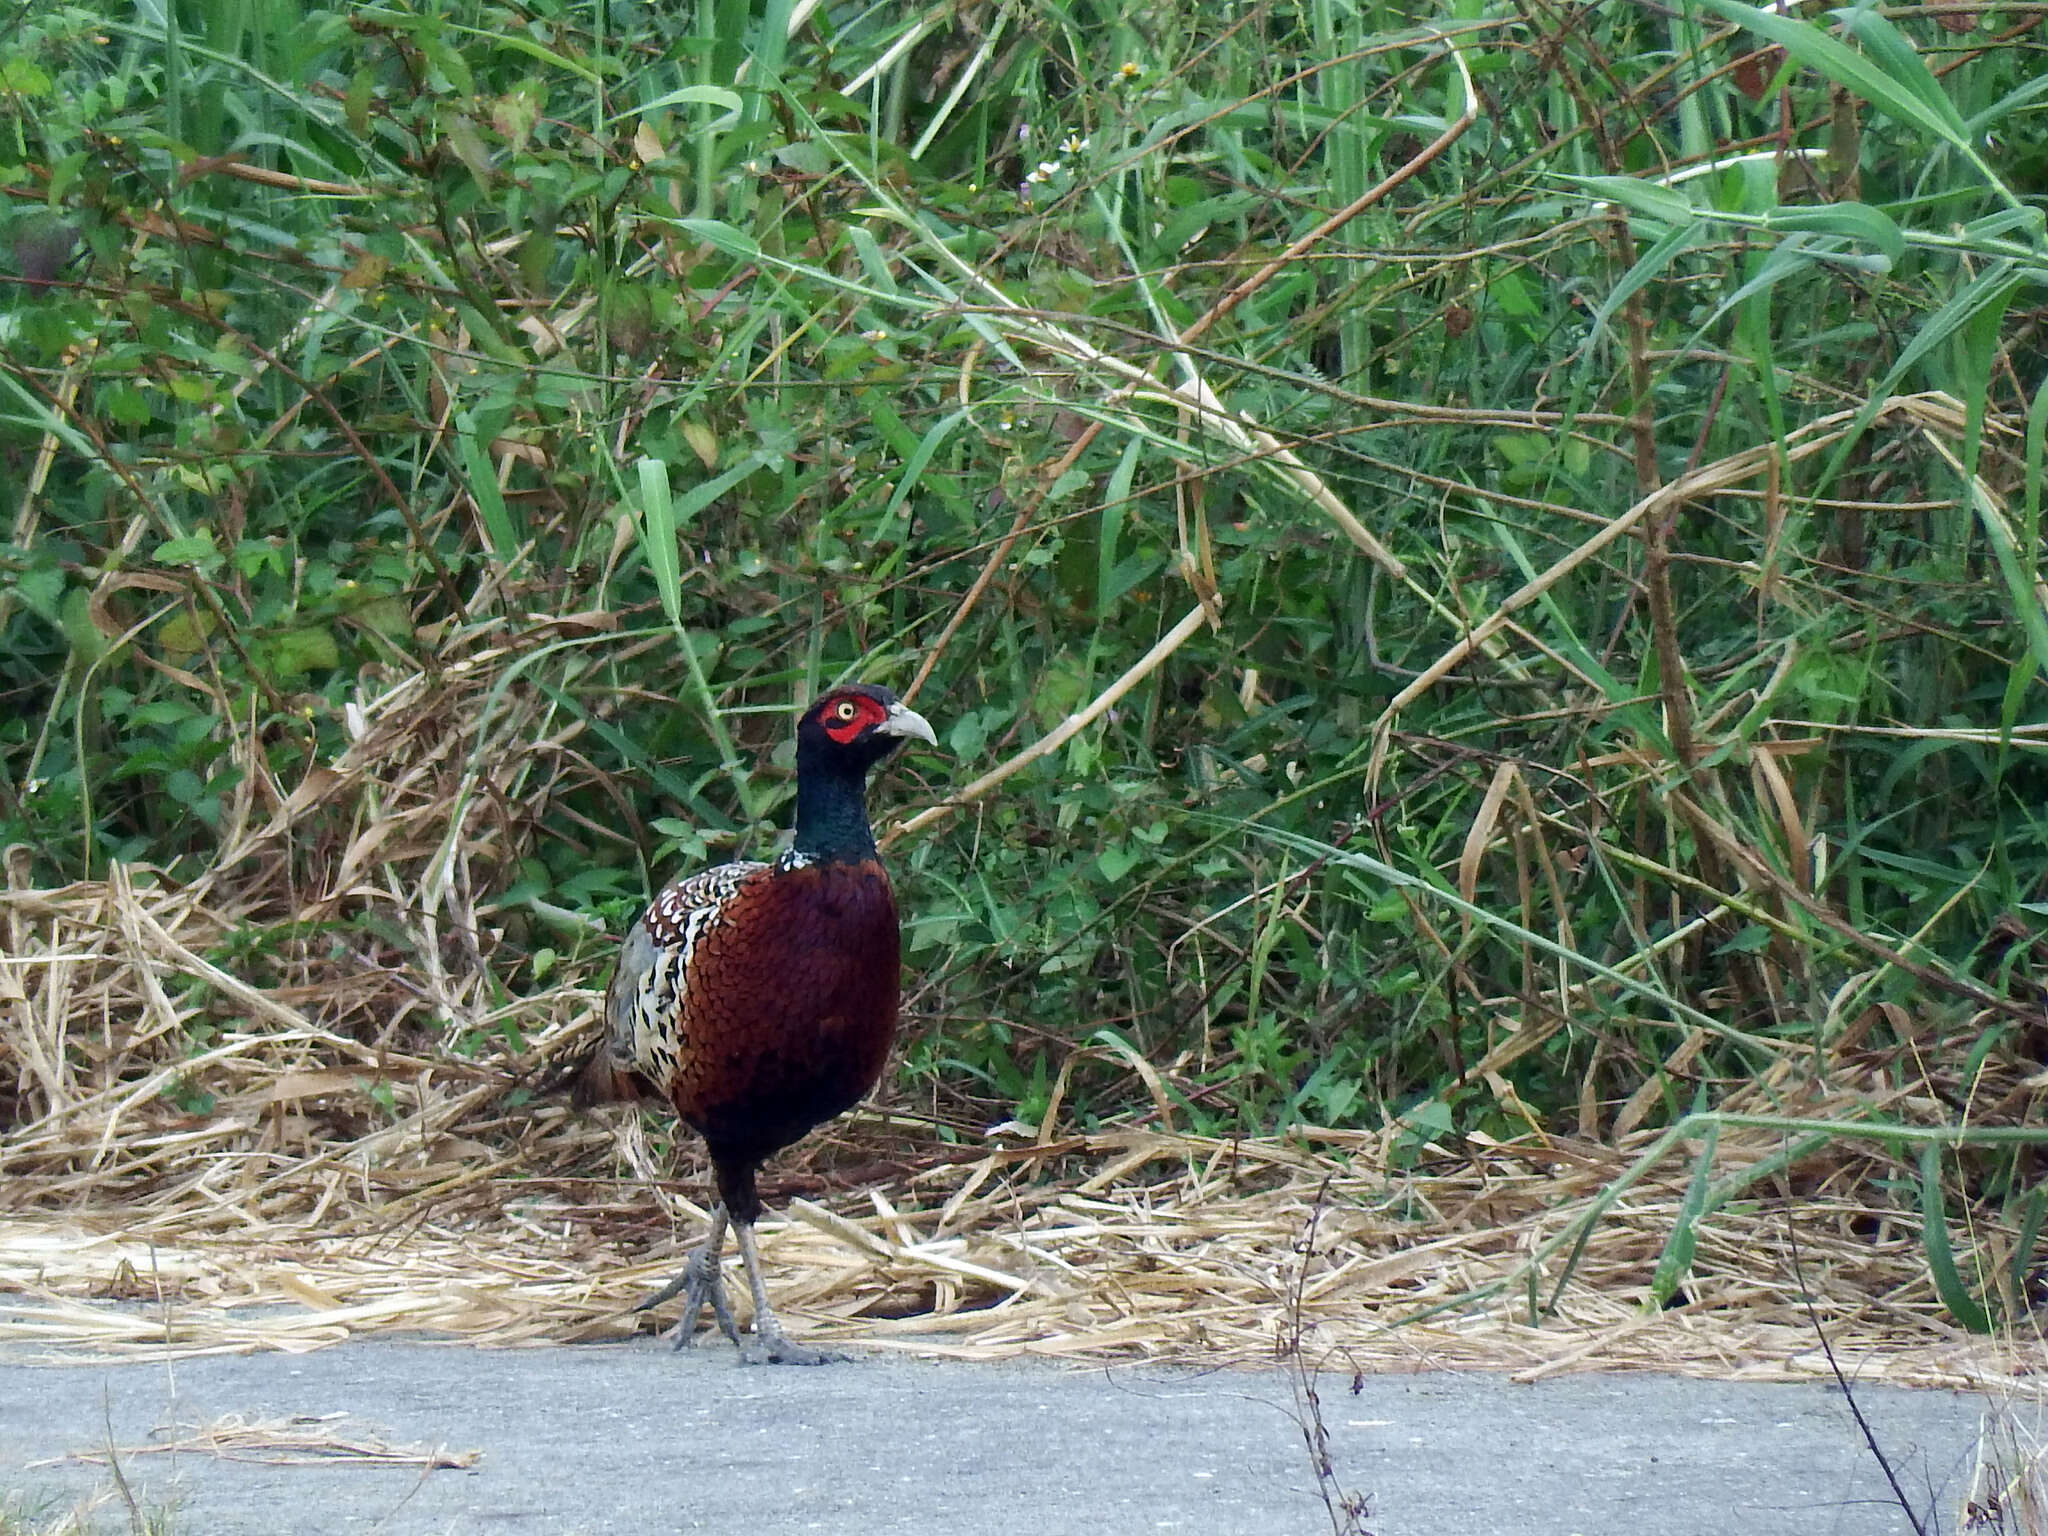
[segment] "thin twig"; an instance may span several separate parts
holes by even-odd
[[[1789,1201],[1789,1194],[1781,1185],[1781,1192],[1787,1196],[1784,1212],[1793,1277],[1809,1320],[1830,1369],[1871,1454],[1880,1467],[1896,1501],[1917,1536],[1929,1536],[1928,1528],[1914,1508],[1903,1489],[1893,1467],[1856,1399],[1852,1385],[1840,1365],[1803,1276],[1797,1229]]]

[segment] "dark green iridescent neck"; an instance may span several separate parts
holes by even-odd
[[[839,753],[822,752],[809,757],[800,750],[793,850],[815,862],[853,862],[875,855],[876,848],[864,805],[866,766],[849,764]]]

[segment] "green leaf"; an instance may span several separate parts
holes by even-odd
[[[485,145],[473,122],[466,113],[449,114],[444,127],[445,139],[481,187],[488,187],[496,178],[490,149]]]
[[[1104,848],[1096,859],[1097,868],[1108,884],[1118,884],[1144,857],[1142,850],[1132,850],[1126,844],[1118,843]]]
[[[653,573],[664,610],[671,624],[680,625],[680,571],[676,540],[676,519],[666,463],[644,456],[636,464],[640,495],[640,533],[643,552]]]
[[[1961,234],[1970,241],[1989,241],[2016,234],[2030,244],[2039,244],[2042,240],[2044,227],[2048,227],[2048,214],[2036,206],[2004,209],[1968,222],[1961,227]]]
[[[1972,115],[1963,125],[1965,133],[1972,138],[1980,136],[1999,122],[2036,98],[2048,93],[2048,72],[2031,79],[1985,109]]]
[[[963,712],[955,721],[948,734],[948,749],[955,758],[961,761],[970,761],[979,756],[987,741],[987,728],[981,712],[971,709]]]
[[[0,96],[41,97],[49,94],[52,84],[51,78],[32,61],[18,55],[0,60]]]
[[[415,635],[411,611],[402,599],[389,595],[375,598],[350,609],[348,616],[358,623],[392,640],[409,640]]]
[[[848,224],[844,230],[845,238],[853,245],[872,288],[878,293],[892,295],[898,293],[898,286],[891,268],[891,260],[870,232],[859,224]]]
[[[1765,214],[1765,226],[1773,230],[1834,235],[1874,247],[1895,263],[1903,257],[1906,247],[1904,235],[1895,221],[1879,209],[1859,202],[1842,202],[1813,206],[1778,206]]]
[[[1771,931],[1762,925],[1753,923],[1745,925],[1715,950],[1717,954],[1758,953],[1767,948],[1771,937]]]
[[[61,624],[61,606],[66,582],[64,572],[54,565],[23,570],[13,583],[13,591],[36,616],[54,628]]]
[[[553,68],[575,76],[594,86],[601,84],[602,76],[598,70],[565,53],[549,49],[517,32],[495,32],[451,25],[450,30],[485,38],[497,49],[524,55]]]
[[[1711,1170],[1718,1137],[1718,1125],[1709,1124],[1697,1162],[1649,1287],[1651,1304],[1659,1310],[1667,1305],[1690,1268],[1697,1246],[1697,1224],[1707,1209]]]
[[[459,447],[470,497],[483,523],[490,548],[500,562],[509,565],[516,556],[520,542],[477,423],[466,413],[458,413]]]
[[[820,176],[827,174],[836,163],[825,147],[811,140],[799,140],[778,147],[773,153],[773,158],[781,165],[807,175]]]
[[[1892,69],[1901,67],[1896,59],[1886,59],[1884,67],[1852,49],[1828,33],[1804,21],[1729,0],[1699,0],[1705,8],[1784,48],[1788,55],[1899,120],[1917,125],[1958,146],[1963,143],[1959,121],[1951,104],[1933,105],[1917,82],[1909,84],[1894,77]]]
[[[91,594],[85,586],[71,586],[64,596],[61,623],[74,660],[90,664],[106,655],[112,643],[93,621],[91,610]]]
[[[935,455],[954,431],[968,419],[965,411],[956,411],[935,423],[918,442],[882,514],[884,520],[893,515],[907,499],[920,480]],[[886,526],[879,521],[877,527]]]
[[[210,529],[202,527],[196,533],[164,541],[152,553],[152,559],[159,564],[192,568],[208,573],[218,568],[223,558],[216,545]]]
[[[741,97],[729,89],[708,85],[688,85],[668,92],[638,106],[616,114],[605,121],[608,126],[629,117],[647,115],[675,105],[712,105],[725,109],[724,115],[701,127],[699,132],[720,133],[738,123],[743,105]]]
[[[1917,100],[1931,118],[1943,123],[1946,136],[1959,143],[1967,134],[1959,112],[1929,70],[1919,52],[1890,21],[1874,8],[1858,6],[1840,10],[1844,26],[1863,46],[1866,53],[1894,83]]]
[[[1539,314],[1539,309],[1530,294],[1528,286],[1517,270],[1510,268],[1493,275],[1487,282],[1486,293],[1503,315],[1519,319],[1533,318]]]
[[[421,51],[433,66],[437,68],[457,94],[465,96],[473,95],[476,89],[474,79],[466,61],[459,51],[449,46],[439,38],[423,30],[415,35]]]
[[[761,247],[752,237],[722,221],[698,218],[673,220],[676,227],[728,254],[747,260],[759,259]]]
[[[1675,259],[1698,241],[1704,227],[1699,220],[1689,217],[1684,222],[1674,223],[1654,245],[1637,260],[1601,304],[1593,319],[1595,334],[1605,333],[1614,315],[1631,297],[1655,280]],[[1598,349],[1588,347],[1583,366],[1590,368],[1602,354]]]
[[[1920,1161],[1922,1231],[1923,1249],[1937,1295],[1955,1320],[1970,1332],[1985,1334],[1992,1332],[1992,1321],[1983,1306],[1967,1290],[1957,1270],[1947,1231],[1945,1204],[1941,1175],[1941,1146],[1931,1142],[1923,1148]]]
[[[308,627],[289,631],[277,637],[269,648],[272,670],[282,678],[298,677],[310,672],[332,670],[340,664],[339,649],[332,633],[324,627]]]
[[[282,540],[275,538],[243,538],[235,545],[234,560],[237,570],[246,578],[252,578],[267,569],[275,576],[282,577],[286,574],[288,566],[286,551]]]
[[[1657,183],[1630,177],[1601,175],[1595,176],[1560,175],[1558,179],[1572,183],[1596,197],[1669,225],[1684,225],[1693,222],[1698,216],[1693,204],[1685,194]]]
[[[1044,494],[1044,503],[1053,504],[1066,500],[1091,485],[1093,477],[1087,470],[1077,468],[1068,470],[1058,477]]]

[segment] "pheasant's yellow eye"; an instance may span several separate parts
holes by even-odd
[[[858,714],[858,706],[851,700],[844,700],[835,708],[834,715],[839,721],[846,722],[853,720]]]

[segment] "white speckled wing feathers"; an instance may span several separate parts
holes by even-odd
[[[606,999],[610,1056],[619,1067],[638,1073],[654,1086],[670,1082],[689,1020],[678,1017],[690,958],[704,934],[717,925],[726,906],[748,881],[771,868],[760,862],[742,861],[716,866],[665,885],[628,933]],[[658,1027],[660,1021],[674,1018],[681,1028],[672,1032]]]

